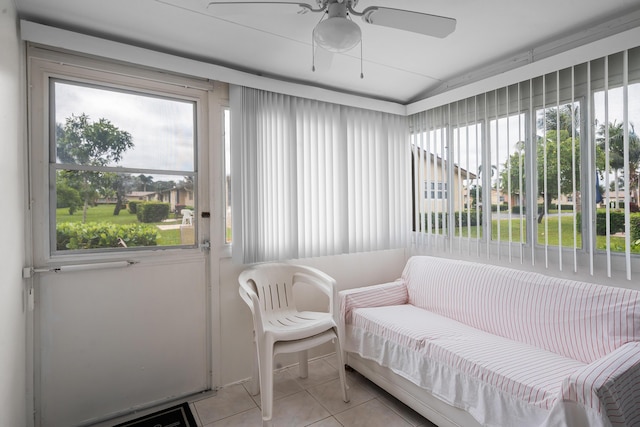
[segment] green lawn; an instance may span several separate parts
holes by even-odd
[[[538,226],[538,230],[537,243],[541,245],[558,246],[560,239],[560,234],[558,228],[558,216],[551,215],[546,218],[548,233],[545,240],[545,219]],[[508,219],[500,219],[500,240],[507,242],[510,240],[514,242],[520,242],[520,217],[514,214],[510,224]],[[559,218],[562,232],[562,246],[571,248],[574,247],[573,223],[573,216],[563,216]],[[625,241],[624,237],[612,236],[610,240],[611,242],[611,250],[614,252],[624,252],[625,245]],[[476,238],[478,230],[476,226],[456,228],[456,238],[461,232],[463,237],[467,237],[470,232],[471,238]],[[606,236],[596,236],[596,248],[599,250],[606,250]],[[492,220],[492,240],[498,240],[498,219]],[[578,228],[576,236],[576,247],[581,248],[582,244],[581,232]],[[630,250],[634,253],[640,253],[640,248],[637,247]],[[523,225],[522,229],[526,234],[526,222],[523,218]],[[509,237],[509,226],[511,229],[511,240]],[[480,237],[482,237],[482,229],[480,229]],[[524,236],[523,241],[527,238]]]
[[[87,213],[87,222],[122,224],[138,223],[137,216],[124,209],[120,210],[119,215],[113,216],[114,205],[107,205],[100,205],[89,207]],[[180,229],[164,230],[158,230],[161,238],[157,241],[159,246],[173,246],[181,244],[180,233]],[[83,213],[81,208],[72,215],[69,214],[68,208],[58,208],[56,211],[56,223],[69,222],[82,222]],[[177,219],[175,223],[151,223],[155,225],[166,224],[179,224],[181,220]],[[170,219],[175,218],[175,214],[170,214]]]
[[[108,222],[116,224],[138,223],[136,215],[131,213],[127,210],[121,210],[118,216],[113,215],[113,205],[100,205],[88,208],[87,217],[87,222]],[[550,246],[558,246],[559,241],[558,224],[558,216],[552,214],[546,218],[548,225],[548,233],[545,241],[545,219],[538,227],[537,243],[542,245],[546,243]],[[520,219],[518,215],[513,215],[511,222],[506,218],[500,220],[500,241],[507,241],[520,242]],[[562,232],[562,247],[574,247],[573,228],[573,217],[568,215],[560,217]],[[157,243],[161,246],[172,246],[181,244],[179,228],[173,230],[159,230],[161,237]],[[82,222],[82,210],[77,211],[74,215],[69,215],[68,208],[58,208],[56,212],[56,222]],[[625,242],[623,237],[612,236],[611,241],[611,250],[615,252],[624,252]],[[462,237],[467,237],[470,232],[471,238],[477,238],[478,226],[456,228],[456,237],[462,232]],[[606,236],[597,236],[596,245],[598,250],[606,250]],[[494,219],[492,223],[492,240],[498,240],[498,220]],[[577,230],[577,247],[582,248],[581,233]],[[632,252],[640,254],[640,248],[632,248]],[[526,231],[526,223],[523,223],[523,230]],[[511,240],[509,234],[509,228],[511,228]],[[480,228],[480,237],[482,237],[482,229]],[[177,217],[175,224],[180,223]],[[156,226],[164,223],[155,223]],[[172,219],[175,214],[171,214]]]

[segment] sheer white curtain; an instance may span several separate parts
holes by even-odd
[[[320,256],[362,251],[379,250],[406,246],[411,231],[410,202],[410,155],[407,122],[404,117],[234,86],[231,90],[232,144],[233,252],[235,261],[246,263]]]

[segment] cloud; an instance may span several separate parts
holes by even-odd
[[[63,123],[72,115],[87,114],[93,122],[104,118],[120,129],[129,132],[132,136],[134,147],[126,152],[117,166],[134,168],[181,171],[194,171],[195,157],[195,117],[195,103],[186,101],[169,99],[157,96],[73,84],[57,81],[55,85],[55,118],[57,123]]]

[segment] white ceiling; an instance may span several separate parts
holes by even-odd
[[[270,77],[406,104],[470,79],[484,69],[509,68],[516,58],[546,46],[555,53],[560,46],[554,40],[563,40],[563,46],[573,47],[593,37],[594,28],[610,33],[639,24],[640,0],[545,0],[527,1],[501,0],[395,0],[359,0],[357,11],[373,5],[416,11],[455,18],[458,26],[445,40],[367,24],[354,17],[362,29],[364,78],[360,79],[360,49],[356,48],[345,54],[335,54],[330,68],[312,71],[311,33],[321,14],[298,15],[280,6],[262,6],[244,15],[217,17],[207,8],[208,0],[15,0],[20,18],[171,53]]]

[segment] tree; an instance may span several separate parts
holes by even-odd
[[[546,135],[538,137],[536,148],[537,174],[536,173],[538,194],[544,198],[544,205],[538,212],[538,223],[542,222],[546,212],[544,206],[548,206],[562,194],[571,194],[575,183],[576,191],[580,189],[579,167],[580,163],[580,145],[578,129],[579,117],[579,109],[568,104],[558,108],[548,108],[538,122],[538,128],[546,128]],[[526,188],[524,142],[517,142],[515,151],[507,158],[502,169],[499,184],[502,191],[510,191],[510,195],[523,194]],[[560,181],[560,195],[558,191],[558,177]],[[559,151],[560,163],[558,165],[558,147]],[[520,188],[521,181],[524,188]],[[557,130],[558,123],[561,128]]]
[[[538,182],[538,191],[545,199],[545,206],[547,207],[551,204],[553,199],[557,199],[560,194],[571,194],[575,185],[576,192],[580,190],[580,179],[579,175],[580,155],[580,145],[579,138],[573,139],[572,135],[566,130],[559,130],[559,146],[558,143],[558,131],[554,130],[549,130],[546,135],[546,143],[541,138],[538,143],[537,156],[538,166],[537,170]],[[544,208],[539,211],[538,223],[540,223],[545,214]],[[545,163],[545,146],[546,148],[546,168],[544,167]],[[545,178],[546,180],[546,193],[545,190]],[[561,154],[558,156],[558,148]],[[561,161],[558,165],[558,157]]]
[[[482,181],[481,177],[482,178],[484,170],[483,169],[483,165],[479,165],[478,168],[477,178],[481,183]],[[497,168],[495,165],[491,165],[490,167],[490,171],[491,175],[490,174],[490,179],[493,180],[493,178],[496,174],[497,172]]]
[[[68,208],[69,214],[73,215],[78,208],[82,205],[82,199],[78,190],[70,186],[67,179],[65,178],[64,171],[56,173],[56,208]]]
[[[618,123],[615,121],[607,125],[601,124],[598,130],[598,137],[596,140],[598,148],[604,152],[607,145],[606,137],[608,132],[609,166],[614,174],[613,188],[616,192],[621,187],[624,187],[624,180],[619,175],[624,173],[625,161],[624,157],[625,153],[624,146],[624,130],[623,123]],[[638,193],[637,195],[640,163],[640,139],[636,133],[633,125],[631,123],[629,131],[628,146],[629,188],[624,190],[634,194],[636,191],[636,200],[638,200]],[[605,169],[603,161],[601,169]],[[620,186],[619,182],[623,182],[623,186]]]
[[[482,206],[482,186],[478,184],[475,184],[468,187],[468,192],[470,196],[471,200],[471,209],[474,210],[478,209],[478,205]]]
[[[570,134],[572,134],[572,130],[576,128],[576,136],[578,136],[580,119],[579,107],[577,105],[573,106],[569,103],[558,108],[546,108],[544,116],[544,122],[542,117],[539,117],[537,125],[539,129],[544,129],[546,124],[546,130],[554,130],[556,129],[565,130]]]
[[[147,191],[147,187],[152,185],[154,179],[153,176],[149,175],[150,176],[145,176],[144,174],[140,174],[137,178],[142,186],[141,190],[146,192]]]
[[[509,157],[503,166],[500,178],[500,190],[504,192],[508,192],[510,188],[510,195],[523,195],[525,190],[520,188],[520,182],[526,189],[525,182],[525,164],[524,160],[525,150],[525,145],[523,141],[516,142],[515,150]]]
[[[494,165],[490,165],[490,167],[486,168],[481,164],[477,168],[476,184],[471,187],[472,191],[471,195],[472,199],[472,205],[477,209],[479,203],[480,207],[484,207],[482,199],[482,185],[483,181],[482,177],[484,176],[485,170],[489,170],[490,174],[489,181],[490,179],[491,184],[489,188],[493,188],[494,177],[497,173],[498,168]],[[491,197],[489,197],[489,210],[491,207]],[[478,199],[476,201],[476,194]]]
[[[134,179],[130,174],[112,173],[108,173],[104,175],[106,183],[108,183],[108,187],[104,190],[106,191],[103,195],[115,196],[116,200],[113,215],[117,216],[125,204],[125,194],[134,187]]]
[[[66,119],[65,125],[56,125],[56,146],[58,159],[63,163],[96,167],[110,166],[119,162],[124,152],[133,147],[132,136],[127,132],[119,129],[106,119],[102,118],[93,123],[85,113],[78,116],[74,115]],[[67,170],[63,172],[68,182],[78,190],[84,201],[83,216],[83,222],[86,222],[86,214],[89,203],[97,194],[100,189],[110,188],[111,180],[104,172],[87,170]]]

